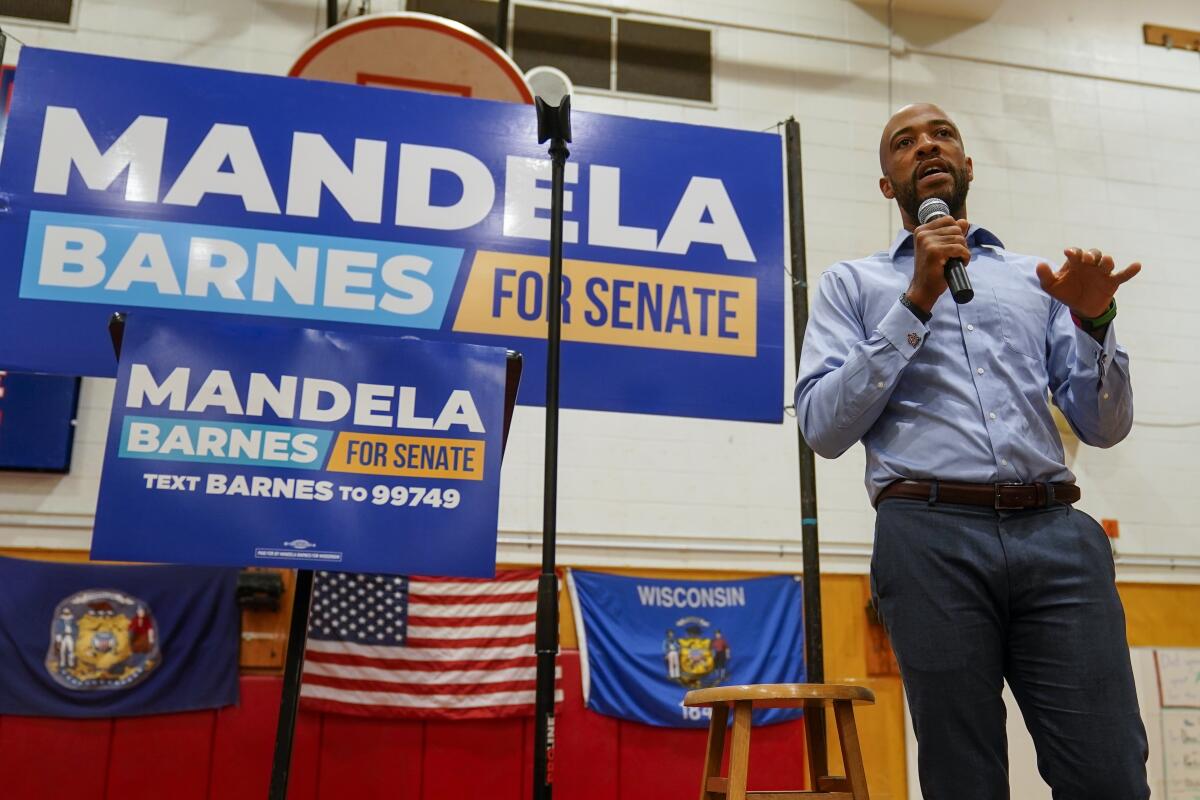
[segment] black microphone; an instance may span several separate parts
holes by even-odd
[[[962,260],[958,258],[951,258],[945,264],[944,275],[953,298],[957,304],[964,304],[973,299],[974,292]],[[931,197],[922,202],[918,211],[918,221],[920,225],[924,225],[943,216],[948,216],[950,212],[947,203],[942,199],[935,197]]]

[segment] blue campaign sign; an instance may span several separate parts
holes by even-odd
[[[112,310],[155,309],[188,324],[209,317],[264,325],[407,332],[426,338],[504,346],[523,352],[534,375],[544,371],[550,164],[530,106],[23,48],[0,171],[0,364],[16,369],[110,376],[116,368],[102,330]],[[776,135],[576,112],[566,179],[562,403],[575,408],[779,422],[783,375],[783,209],[780,140]],[[544,399],[540,382],[527,381],[519,401],[539,405]]]
[[[630,577],[575,570],[569,572],[569,585],[575,607],[586,705],[595,712],[643,723],[668,727],[706,727],[710,710],[682,706],[687,691],[719,685],[804,682],[802,593],[799,577],[781,576],[741,580],[697,581]],[[755,723],[779,722],[799,716],[798,710],[770,709],[755,712]]]
[[[302,567],[373,573],[485,576],[494,575],[506,365],[504,349],[353,332],[251,326],[219,320],[186,323],[135,311],[126,324],[92,545],[92,558],[194,564]]]

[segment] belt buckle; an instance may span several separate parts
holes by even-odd
[[[1006,483],[997,483],[993,484],[994,490],[994,510],[1000,511],[1007,510],[1024,510],[1027,506],[1022,503],[1005,505],[1002,500],[1001,495],[1001,491],[1003,487],[1021,486],[1022,484],[1018,482],[1010,482]]]

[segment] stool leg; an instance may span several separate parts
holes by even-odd
[[[709,727],[705,761],[701,787],[700,800],[709,800],[722,796],[715,793],[710,793],[708,789],[708,782],[710,778],[719,778],[721,774],[722,761],[729,711],[727,703],[718,703],[711,707],[712,714]]]
[[[854,800],[869,800],[868,787],[855,722],[852,701],[836,700],[833,705],[846,776]]]
[[[727,800],[745,800],[746,792],[752,712],[752,701],[739,701],[734,704],[734,720],[730,751],[728,791],[726,796]]]
[[[804,703],[805,742],[808,758],[810,786],[815,790],[820,790],[821,780],[829,776],[829,772],[826,733],[825,706],[821,700]]]

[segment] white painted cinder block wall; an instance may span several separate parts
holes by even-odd
[[[1141,24],[1148,22],[1200,29],[1200,7],[1192,0],[1161,0],[1138,4],[1115,0],[1005,0],[986,22],[968,22],[896,13],[890,26],[885,8],[842,0],[644,0],[610,4],[714,28],[715,96],[710,106],[580,91],[575,106],[592,111],[750,129],[768,129],[792,114],[802,123],[809,276],[814,278],[828,263],[885,248],[900,220],[878,191],[878,131],[892,108],[918,99],[939,102],[959,121],[977,169],[969,203],[971,219],[994,230],[1011,249],[1056,257],[1066,245],[1096,246],[1147,265],[1143,275],[1121,290],[1120,340],[1131,350],[1138,423],[1127,441],[1106,452],[1078,446],[1072,457],[1089,513],[1121,520],[1120,561],[1125,578],[1200,581],[1199,483],[1200,417],[1200,226],[1200,55],[1142,45]],[[779,426],[567,411],[562,416],[559,517],[560,559],[566,563],[800,570],[800,531],[795,432],[791,418]],[[324,3],[316,0],[81,0],[74,31],[0,22],[26,44],[281,75],[323,23]],[[0,475],[0,546],[87,546],[112,389],[110,380],[87,380],[84,387],[73,469],[67,477]],[[541,524],[542,410],[520,409],[506,458],[500,523],[503,561],[535,561]],[[857,448],[835,462],[818,460],[820,527],[826,568],[866,570],[873,516],[862,487],[863,456]],[[778,386],[781,405],[789,402],[791,370]],[[372,3],[375,11],[397,10],[404,0]],[[544,5],[605,7],[607,0]]]

